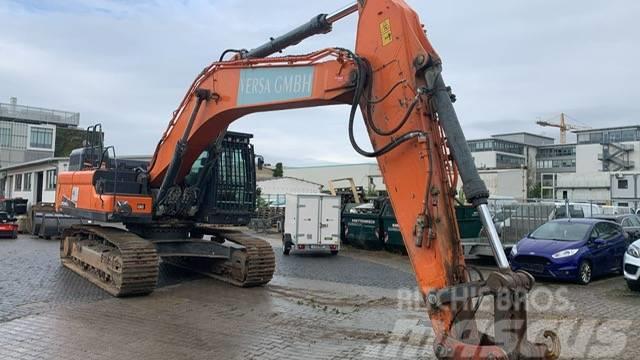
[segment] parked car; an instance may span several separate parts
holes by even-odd
[[[592,217],[597,216],[603,214],[602,207],[596,204],[586,203],[572,203],[556,202],[551,204],[555,205],[555,210],[549,215],[549,220],[555,219],[568,218],[577,218]]]
[[[633,209],[628,206],[611,205],[607,206],[601,206],[603,215],[616,215],[633,214],[635,213]]]
[[[626,237],[621,226],[609,221],[590,218],[573,218],[552,220],[542,225],[517,243],[512,249],[510,254],[512,270],[524,270],[539,278],[550,278],[575,281],[581,284],[587,284],[596,276],[617,272],[622,272],[623,260],[626,249]]]
[[[18,238],[17,237],[18,229],[18,225],[15,223],[16,219],[10,217],[7,212],[0,212],[0,237],[6,237],[14,239]]]
[[[624,276],[626,280],[628,286],[630,290],[636,291],[640,291],[640,240],[635,240],[628,248],[625,254],[624,259]]]
[[[630,213],[632,214],[616,215],[600,215],[594,216],[594,218],[611,221],[615,222],[621,225],[623,229],[629,237],[628,240],[628,244],[640,238],[640,219],[636,214]]]

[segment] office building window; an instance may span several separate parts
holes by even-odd
[[[12,144],[11,139],[12,135],[12,131],[11,127],[0,127],[0,146],[3,147],[10,147]]]
[[[58,172],[54,169],[55,170],[47,170],[46,173],[46,177],[45,181],[46,186],[46,190],[55,190],[56,186],[56,172]]]
[[[19,191],[23,190],[22,189],[22,174],[16,174],[15,177],[14,190]]]
[[[30,148],[48,150],[53,150],[53,142],[54,130],[51,128],[32,126],[30,127],[29,146]]]
[[[628,189],[628,180],[626,179],[622,179],[618,180],[618,189]]]
[[[23,190],[26,191],[30,191],[31,189],[31,179],[32,173],[25,173],[24,176],[24,183]]]
[[[518,168],[525,165],[525,159],[521,157],[512,156],[500,154],[497,154],[496,160],[498,169],[499,168]]]

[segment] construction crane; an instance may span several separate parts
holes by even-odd
[[[476,168],[453,105],[454,96],[442,77],[442,60],[429,41],[417,13],[404,0],[361,0],[337,12],[317,15],[308,22],[253,49],[229,49],[196,77],[161,137],[152,160],[148,167],[125,168],[106,158],[107,149],[81,149],[73,167],[59,175],[56,198],[57,210],[101,222],[68,229],[61,242],[62,264],[115,296],[148,294],[156,288],[159,258],[242,287],[266,284],[274,272],[274,253],[266,241],[219,227],[227,222],[207,207],[251,198],[252,192],[230,190],[215,183],[215,163],[221,164],[220,176],[243,177],[231,166],[234,162],[253,165],[252,159],[241,159],[234,153],[226,154],[219,150],[230,123],[250,113],[339,104],[349,105],[348,136],[353,149],[362,156],[377,159],[403,238],[435,334],[434,355],[442,359],[557,359],[561,342],[553,331],[544,331],[545,342],[530,342],[527,332],[527,295],[536,281],[527,271],[512,271],[488,209],[489,192]],[[454,208],[458,178],[462,181],[467,201],[478,210],[500,271],[485,275],[465,264]],[[335,22],[356,11],[358,15],[355,49],[329,48],[302,55],[271,56],[311,36],[330,32]],[[481,332],[487,325],[476,323],[476,314],[483,299],[493,299],[493,335]],[[368,152],[357,144],[353,123],[360,108],[373,150]],[[208,193],[218,194],[214,202],[207,201]],[[209,34],[204,34],[201,43],[206,48]],[[309,131],[317,131],[318,124],[308,124]],[[308,238],[313,234],[295,234]]]
[[[591,127],[581,126],[575,125],[567,123],[565,118],[567,117],[565,113],[560,113],[560,123],[553,123],[548,121],[540,120],[536,121],[536,125],[537,124],[544,127],[556,127],[560,129],[560,144],[566,144],[566,135],[567,131],[572,130],[577,130],[588,129]]]

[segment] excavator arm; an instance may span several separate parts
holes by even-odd
[[[191,86],[172,118],[158,145],[148,171],[148,182],[155,195],[153,210],[155,218],[172,214],[171,209],[183,206],[179,202],[191,201],[196,193],[183,187],[183,180],[197,156],[215,139],[220,139],[232,122],[249,113],[336,104],[351,105],[348,132],[353,148],[363,156],[377,158],[421,293],[428,305],[428,311],[436,337],[435,352],[439,358],[505,359],[556,358],[559,350],[557,338],[552,332],[544,333],[551,345],[529,342],[527,336],[526,295],[533,285],[533,278],[528,273],[511,271],[486,205],[489,194],[476,169],[452,104],[453,95],[444,82],[441,73],[442,61],[428,40],[417,15],[403,0],[361,0],[336,14],[315,16],[310,22],[251,51],[231,50],[237,54],[229,60],[221,59],[204,69]],[[462,181],[466,198],[477,208],[487,229],[500,271],[483,278],[472,279],[472,270],[465,263],[454,212],[454,201],[458,176]],[[359,12],[356,47],[354,52],[336,47],[301,56],[268,57],[273,54],[310,36],[330,32],[332,23],[355,11]],[[494,335],[483,334],[474,321],[479,302],[486,297],[494,297]],[[354,117],[360,108],[374,151],[366,151],[357,144],[353,130]]]

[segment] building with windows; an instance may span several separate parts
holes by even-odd
[[[640,209],[640,173],[616,173],[610,175],[610,181],[611,201],[613,205],[624,206],[628,206],[634,209]]]
[[[57,173],[67,170],[69,161],[68,157],[56,158],[51,158],[41,159],[0,168],[0,193],[7,198],[20,198],[28,200],[28,206],[40,202],[54,202],[56,189]]]
[[[619,182],[611,180],[622,172],[634,171],[640,162],[640,125],[629,126],[582,130],[575,131],[577,142],[572,144],[554,144],[553,138],[527,133],[515,133],[494,135],[487,139],[470,140],[469,143],[476,165],[479,169],[494,170],[517,169],[524,165],[527,169],[527,189],[539,183],[542,197],[546,199],[570,199],[574,201],[593,201],[603,203],[610,203],[619,198],[614,192]],[[628,202],[629,198],[621,198],[623,203]],[[631,190],[621,192],[628,196]],[[515,156],[522,159],[511,159]]]
[[[61,161],[69,155],[72,149],[81,147],[85,138],[85,130],[78,128],[79,120],[79,113],[28,106],[18,105],[16,98],[11,98],[9,103],[0,103],[0,197],[20,197],[31,193],[34,189],[38,189],[42,193],[34,193],[33,199],[47,198],[53,195],[46,193],[55,189],[45,186],[42,190],[40,185],[55,184],[57,166],[42,169],[43,180],[38,178],[40,172],[30,167]],[[24,175],[16,174],[7,175],[15,169],[19,169],[26,165],[31,171],[27,171]],[[40,180],[36,186],[35,182]]]
[[[525,145],[521,143],[495,138],[488,138],[486,139],[481,139],[468,141],[469,148],[473,153],[476,166],[480,169],[497,169],[518,168],[526,166]]]
[[[69,154],[56,154],[56,141],[59,130],[70,129],[80,131],[77,127],[79,123],[79,113],[28,106],[18,105],[16,98],[11,98],[10,103],[0,103],[0,168],[58,156],[65,156]],[[65,139],[71,137],[68,132],[63,131]]]
[[[493,194],[503,196],[513,196],[517,198],[526,198],[528,186],[537,182],[538,178],[536,163],[537,152],[539,147],[548,146],[554,143],[553,138],[526,132],[495,134],[489,138],[469,140],[468,143],[475,163],[485,183],[496,185],[490,188]],[[505,178],[518,178],[516,185],[506,183]],[[525,182],[521,181],[524,170]]]

